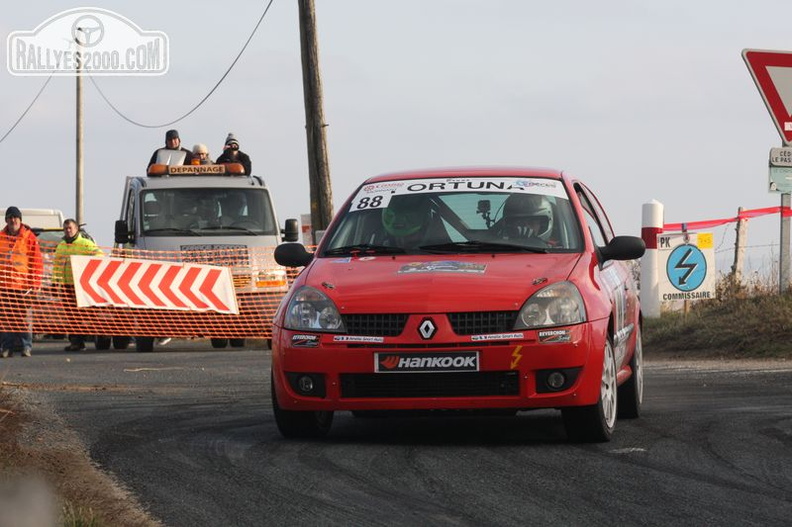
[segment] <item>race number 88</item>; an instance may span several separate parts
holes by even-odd
[[[366,197],[361,198],[356,207],[359,210],[370,208],[378,208],[381,206],[383,197],[381,196],[375,196],[370,198]]]

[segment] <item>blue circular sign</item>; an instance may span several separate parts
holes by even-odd
[[[690,244],[684,244],[675,247],[667,259],[666,270],[667,276],[672,285],[677,289],[681,291],[692,291],[700,287],[706,278],[707,272],[707,262],[703,253],[697,246]]]

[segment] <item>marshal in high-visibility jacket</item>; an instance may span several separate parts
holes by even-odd
[[[76,223],[70,225],[69,220],[65,220],[64,227],[65,234],[62,240],[57,244],[53,264],[53,282],[57,283],[70,285],[74,283],[72,272],[70,255],[93,255],[102,256],[103,253],[96,243],[78,230]],[[68,226],[77,232],[73,236],[69,236],[67,230]]]

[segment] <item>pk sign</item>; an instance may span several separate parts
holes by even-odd
[[[715,270],[713,240],[711,233],[674,233],[658,235],[658,254],[660,266],[659,289],[661,300],[665,301],[715,298],[714,278]]]
[[[792,143],[792,52],[744,49],[742,53],[743,58],[748,68],[785,145]]]

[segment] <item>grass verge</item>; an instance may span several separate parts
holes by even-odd
[[[792,359],[792,292],[779,294],[764,287],[735,286],[725,279],[717,287],[717,299],[691,303],[687,312],[681,311],[664,313],[658,318],[644,320],[643,333],[645,350],[648,356],[659,356],[682,359],[686,358],[697,359],[705,358],[728,359]]]
[[[53,521],[64,527],[105,526],[134,527],[152,527],[162,525],[148,515],[133,496],[111,477],[96,467],[79,439],[51,409],[36,399],[33,393],[9,389],[0,383],[0,484],[0,525],[51,525]],[[47,517],[48,513],[58,520],[38,521],[39,516]]]

